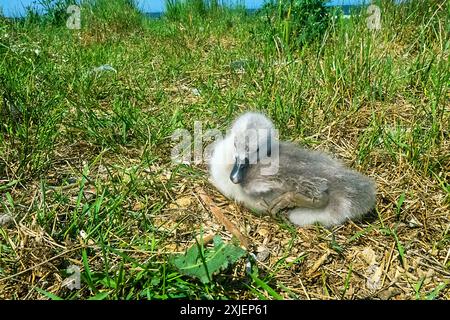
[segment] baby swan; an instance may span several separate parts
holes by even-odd
[[[323,153],[303,149],[291,143],[279,141],[276,137],[276,131],[271,121],[261,113],[249,112],[238,117],[227,136],[215,144],[209,164],[211,182],[226,196],[257,212],[275,214],[286,208],[289,220],[295,225],[304,226],[318,222],[325,226],[331,226],[344,223],[348,219],[355,219],[365,214],[375,207],[375,183],[369,178],[357,172],[347,168],[340,162]]]

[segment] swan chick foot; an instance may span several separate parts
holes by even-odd
[[[272,200],[271,204],[269,205],[268,210],[272,216],[276,216],[278,212],[284,209],[293,208],[321,208],[325,206],[328,202],[328,193],[323,193],[318,197],[309,197],[297,192],[293,191],[289,191],[284,193],[276,198]]]

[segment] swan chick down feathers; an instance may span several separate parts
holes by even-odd
[[[275,214],[286,211],[289,220],[295,225],[304,226],[319,223],[325,226],[339,225],[350,219],[357,219],[375,207],[376,198],[376,187],[372,179],[346,167],[339,161],[324,153],[301,148],[293,143],[279,141],[276,136],[276,131],[271,121],[261,113],[249,112],[237,117],[227,136],[222,140],[216,141],[209,161],[210,181],[223,195],[236,201],[257,212]]]

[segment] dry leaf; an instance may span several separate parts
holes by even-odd
[[[144,207],[144,206],[141,202],[137,202],[133,205],[132,210],[135,211],[139,211],[143,209]]]
[[[265,238],[266,237],[269,235],[269,230],[268,230],[265,228],[258,228],[258,231],[257,231],[259,235]]]
[[[270,256],[270,252],[267,248],[263,246],[259,246],[257,249],[257,253],[258,252],[256,256],[258,261],[263,262]]]
[[[186,208],[190,206],[192,203],[191,199],[188,197],[184,197],[177,199],[176,202],[177,205],[182,208]]]
[[[363,259],[369,266],[375,264],[376,262],[376,255],[372,248],[370,247],[366,247],[361,253],[361,255]]]

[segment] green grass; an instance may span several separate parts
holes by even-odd
[[[13,21],[0,17],[0,213],[14,217],[15,223],[0,227],[0,298],[99,299],[166,299],[184,297],[199,299],[247,298],[274,299],[296,297],[320,298],[369,297],[369,293],[356,291],[366,268],[347,260],[350,253],[372,245],[381,259],[394,248],[389,270],[407,268],[421,253],[442,264],[448,249],[450,134],[450,60],[450,7],[447,1],[417,1],[397,6],[387,1],[377,2],[382,10],[382,28],[378,31],[367,30],[365,16],[331,19],[323,35],[302,48],[281,46],[276,34],[283,26],[269,27],[263,15],[249,15],[242,9],[206,5],[204,1],[169,2],[169,13],[161,19],[149,19],[139,14],[129,1],[97,1],[83,3],[80,30],[67,29],[63,4],[41,17],[30,13],[26,19]],[[247,213],[229,215],[239,223],[258,227],[268,222],[271,227],[271,260],[259,267],[259,276],[246,274],[244,261],[215,276],[208,285],[182,275],[168,262],[174,254],[184,252],[202,231],[221,230],[195,196],[195,187],[202,186],[217,202],[224,202],[207,181],[206,165],[175,165],[171,163],[172,133],[182,127],[194,131],[194,121],[202,121],[203,129],[218,128],[223,132],[240,112],[260,109],[274,120],[282,138],[293,140],[312,148],[328,151],[377,180],[379,221],[345,226],[331,240],[329,232],[320,228],[299,230]],[[447,265],[431,264],[437,275],[431,282],[412,280],[402,297],[449,298],[445,277],[450,272]],[[81,267],[81,288],[73,291],[61,285],[70,264]],[[338,249],[314,275],[306,276],[312,264],[331,246]],[[424,225],[419,230],[406,227],[411,215]],[[191,203],[186,209],[175,207],[179,198],[189,196]],[[230,65],[242,60],[245,72],[237,72]],[[92,71],[102,65],[111,65],[116,71]],[[255,244],[262,244],[252,229]]]

